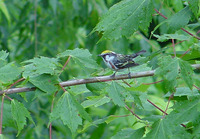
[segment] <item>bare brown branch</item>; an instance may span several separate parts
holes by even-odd
[[[116,75],[114,78],[110,76],[103,76],[95,77],[84,79],[79,79],[71,80],[58,83],[63,87],[72,86],[83,84],[91,83],[102,82],[106,82],[110,81],[115,80],[130,79],[130,77],[133,78],[137,78],[153,76],[155,72],[155,70],[150,70],[152,71],[148,71],[133,73],[131,73],[130,76],[127,74]],[[26,92],[33,91],[37,88],[35,87],[30,88],[26,87],[21,87],[23,88],[13,88],[6,90],[0,91],[0,95],[2,95],[5,91],[5,94],[10,94],[15,93]],[[195,64],[191,66],[195,68],[197,69],[200,69],[200,64]]]

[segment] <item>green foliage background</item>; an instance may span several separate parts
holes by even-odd
[[[0,0],[0,49],[0,90],[5,90],[21,78],[25,78],[14,87],[36,87],[36,91],[18,93],[1,96],[1,110],[3,110],[2,128],[2,138],[49,138],[51,133],[52,138],[103,139],[116,139],[120,138],[129,139],[136,138],[159,139],[160,137],[168,139],[192,138],[196,139],[200,138],[200,98],[200,71],[190,66],[194,64],[199,64],[200,54],[200,0],[125,0],[121,1],[117,0],[25,0],[4,1]],[[101,58],[96,55],[107,49],[124,54],[131,54],[143,49],[147,51],[143,56],[135,60],[142,65],[131,69],[131,72],[137,72],[155,70],[155,76],[135,79],[128,79],[126,84],[122,81],[101,82],[65,87],[65,93],[58,83],[62,81],[87,78],[103,75],[111,75],[112,71],[106,68]],[[164,114],[146,100],[149,100],[164,111],[167,107],[169,98],[171,99],[167,111],[168,115],[162,116]],[[126,109],[128,107],[141,118],[139,119]],[[62,68],[68,58],[69,62],[63,72]],[[52,132],[49,131],[49,126],[52,126]],[[159,83],[147,84],[160,81]]]

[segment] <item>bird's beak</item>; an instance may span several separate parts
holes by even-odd
[[[103,56],[100,54],[98,55],[96,56]]]

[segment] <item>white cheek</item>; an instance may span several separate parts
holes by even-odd
[[[112,56],[106,55],[105,59],[107,60],[105,61],[110,61],[114,59],[114,56]]]

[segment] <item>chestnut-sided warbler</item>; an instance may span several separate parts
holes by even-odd
[[[101,56],[103,59],[103,60],[107,66],[111,69],[115,71],[115,73],[111,76],[114,77],[116,73],[116,72],[122,69],[128,68],[128,71],[130,67],[138,66],[140,64],[135,63],[134,58],[135,58],[140,55],[146,52],[147,51],[143,50],[131,55],[128,55],[118,54],[114,52],[109,50],[107,50],[103,51],[100,55],[97,56]],[[130,75],[130,70],[129,72],[129,77]]]

